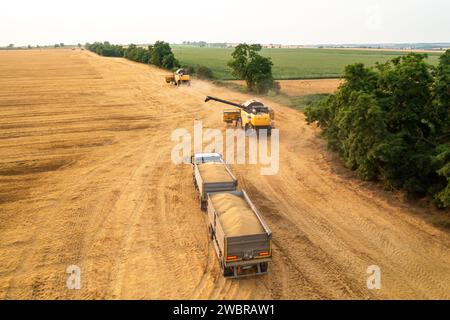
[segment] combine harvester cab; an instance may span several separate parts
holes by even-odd
[[[240,127],[245,130],[254,129],[258,131],[263,129],[267,130],[267,134],[270,135],[273,127],[274,129],[274,121],[275,115],[273,109],[266,106],[261,102],[255,100],[251,100],[240,104],[214,97],[206,96],[205,103],[211,100],[215,101],[236,107],[237,109],[227,109],[223,111],[222,120],[228,124],[234,123],[236,127]]]
[[[190,86],[190,76],[188,74],[182,73],[177,75],[175,75],[175,79],[178,86],[182,84],[186,84],[186,85]]]
[[[165,76],[165,82],[168,83],[178,86],[185,84],[189,86],[190,84],[190,77],[186,72],[184,69],[178,69],[176,72],[171,75],[169,75]]]

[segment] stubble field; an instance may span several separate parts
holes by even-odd
[[[205,215],[199,210],[189,165],[174,165],[170,158],[174,144],[169,137],[176,128],[192,129],[194,119],[202,120],[205,127],[224,129],[221,120],[222,106],[215,103],[203,104],[204,95],[213,95],[236,101],[243,101],[252,97],[201,81],[194,81],[191,87],[175,88],[164,83],[165,71],[119,58],[104,58],[85,51],[57,50],[0,51],[0,298],[5,299],[91,299],[114,298],[153,299],[194,298],[241,299],[305,299],[450,298],[450,236],[424,220],[431,209],[410,204],[399,196],[382,191],[375,185],[359,181],[347,170],[341,167],[326,149],[317,129],[305,124],[303,114],[282,105],[272,103],[280,132],[280,172],[273,176],[260,176],[259,166],[235,165],[231,168],[273,231],[274,257],[267,276],[226,281],[221,275],[214,250],[208,240]],[[379,265],[382,272],[382,290],[367,290],[367,266]],[[81,290],[68,290],[66,267],[77,264],[81,269]]]

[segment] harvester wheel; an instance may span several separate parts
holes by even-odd
[[[207,202],[200,199],[200,208],[202,211],[206,211],[207,209]]]

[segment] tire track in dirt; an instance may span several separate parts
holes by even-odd
[[[177,128],[185,128],[192,133],[193,119],[202,120],[204,127],[225,129],[221,121],[221,111],[225,106],[203,103],[204,95],[215,95],[229,100],[244,101],[251,97],[200,81],[193,81],[191,87],[176,88],[165,84],[163,78],[166,71],[121,59],[100,57],[88,52],[59,50],[0,52],[0,71],[8,69],[8,73],[0,73],[0,114],[6,114],[0,125],[0,169],[5,184],[0,191],[6,200],[0,203],[0,258],[0,296],[4,298],[92,298],[179,299],[305,299],[450,298],[450,236],[425,223],[417,213],[423,210],[381,192],[376,192],[357,180],[346,169],[338,168],[314,128],[305,125],[302,113],[271,103],[276,112],[276,123],[280,131],[280,172],[274,176],[260,176],[259,166],[233,165],[233,170],[267,221],[274,234],[274,258],[267,276],[227,281],[221,276],[217,259],[208,239],[206,217],[199,209],[189,165],[174,165],[169,158],[174,142],[170,141],[170,133]],[[82,269],[82,289],[75,292],[66,289],[66,266],[77,263]],[[376,263],[382,268],[382,290],[374,292],[366,288],[366,268]],[[43,165],[46,159],[69,162],[53,172]],[[29,168],[40,163],[42,171],[31,173]],[[20,97],[15,94],[21,82],[25,85]],[[14,63],[18,57],[23,58],[23,64]],[[12,165],[15,175],[10,176]]]

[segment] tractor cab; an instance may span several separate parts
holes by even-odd
[[[260,114],[266,114],[269,112],[269,108],[267,107],[262,103],[256,100],[250,100],[242,104],[244,109],[247,113]]]
[[[174,72],[178,75],[182,76],[182,75],[186,74],[186,71],[183,69],[181,68],[175,71],[177,72]]]

